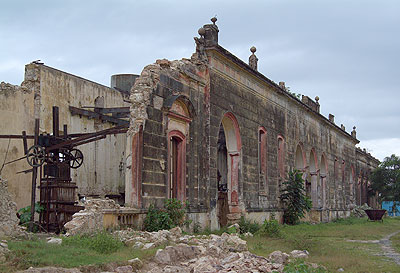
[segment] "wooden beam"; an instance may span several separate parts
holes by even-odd
[[[102,114],[98,112],[91,111],[80,108],[69,106],[69,109],[72,115],[80,115],[85,116],[91,118],[102,120],[119,125],[129,125],[129,121]]]

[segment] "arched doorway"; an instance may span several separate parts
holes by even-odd
[[[218,216],[220,227],[228,224],[229,220],[234,220],[240,214],[239,203],[239,167],[241,148],[241,141],[238,123],[236,119],[232,113],[226,113],[223,118],[220,125],[218,140],[217,176],[218,184]]]

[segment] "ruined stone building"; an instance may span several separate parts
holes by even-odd
[[[144,213],[150,204],[161,206],[165,198],[175,198],[188,202],[189,216],[198,223],[215,228],[238,219],[242,215],[262,222],[273,213],[278,217],[283,216],[279,197],[282,183],[287,177],[288,171],[296,168],[302,171],[307,191],[313,202],[313,211],[307,216],[316,221],[324,221],[349,216],[353,207],[367,202],[375,206],[375,201],[368,197],[369,173],[380,163],[366,152],[356,148],[357,142],[355,128],[349,134],[343,126],[336,126],[333,114],[328,119],[321,114],[318,96],[314,100],[306,96],[299,99],[287,91],[283,82],[277,84],[258,72],[254,46],[247,64],[218,44],[218,26],[214,22],[199,29],[200,37],[195,38],[196,52],[188,59],[170,61],[163,59],[145,67],[139,76],[114,76],[114,85],[109,88],[35,62],[26,66],[25,80],[20,87],[2,83],[0,93],[1,134],[20,133],[23,129],[32,132],[32,121],[37,114],[41,116],[40,130],[50,132],[50,126],[47,122],[52,105],[60,106],[60,124],[68,124],[70,132],[89,132],[113,126],[111,122],[92,119],[71,112],[67,106],[115,107],[130,106],[129,129],[126,134],[113,135],[83,147],[85,158],[84,168],[78,169],[72,174],[81,196],[105,196],[124,200],[125,206],[133,208],[136,214]],[[28,166],[23,161],[6,167],[1,176],[8,179],[11,190],[20,206],[26,205],[29,194],[29,174],[14,174]],[[11,140],[9,159],[21,157],[20,140]],[[7,147],[7,141],[1,138],[0,155],[4,154]]]

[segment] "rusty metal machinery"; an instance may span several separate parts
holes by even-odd
[[[32,189],[36,189],[36,176],[39,170],[40,183],[39,187],[40,191],[40,203],[45,209],[40,213],[39,222],[40,226],[47,232],[60,232],[63,228],[64,224],[72,219],[72,214],[84,208],[77,205],[75,200],[77,185],[71,180],[71,169],[76,169],[83,165],[84,158],[83,153],[75,147],[102,139],[111,134],[126,133],[130,122],[118,118],[128,115],[126,107],[116,108],[109,108],[95,109],[95,112],[78,108],[70,107],[71,113],[99,119],[116,124],[117,126],[107,129],[91,133],[75,134],[68,134],[66,125],[64,125],[62,136],[59,132],[59,120],[58,107],[53,106],[53,134],[38,135],[39,120],[35,121],[35,136],[28,136],[23,131],[22,136],[8,135],[0,135],[0,138],[23,138],[24,144],[25,156],[6,163],[7,164],[26,158],[27,162],[33,168],[22,172],[32,172]],[[28,149],[26,144],[28,138],[35,138],[35,144]],[[35,204],[35,190],[32,190],[32,200],[31,204]],[[107,113],[112,113],[113,117],[105,115]],[[31,222],[33,222],[33,209],[32,211]]]

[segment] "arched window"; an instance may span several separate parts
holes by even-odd
[[[264,195],[262,194],[267,194],[267,133],[265,128],[264,127],[260,127],[258,131],[258,153],[259,175],[259,194]]]
[[[282,178],[286,177],[285,176],[284,158],[285,153],[284,146],[284,139],[280,134],[278,137],[278,154],[277,156],[278,160],[277,164],[278,164],[279,177]]]

